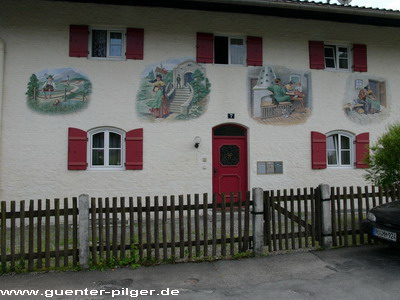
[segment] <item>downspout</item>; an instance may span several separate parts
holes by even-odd
[[[2,165],[1,161],[2,159],[1,151],[2,137],[2,112],[3,102],[4,87],[4,83],[5,55],[5,45],[4,41],[0,38],[0,166]],[[4,200],[2,198],[2,189],[0,186],[0,200]],[[1,166],[0,168],[0,184],[1,182],[2,177],[2,173]]]
[[[4,79],[5,59],[5,45],[4,41],[0,38],[0,139],[1,141],[2,121],[2,111],[3,97]]]

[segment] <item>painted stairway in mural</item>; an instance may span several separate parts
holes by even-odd
[[[183,114],[188,114],[188,111],[191,103],[193,99],[193,89],[190,84],[186,84],[188,85],[181,87],[183,88],[176,88],[174,89],[173,98],[171,99],[170,108],[170,112],[174,113]]]

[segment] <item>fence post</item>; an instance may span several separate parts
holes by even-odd
[[[79,262],[81,267],[85,269],[89,268],[89,195],[85,194],[81,194],[79,197],[79,201],[78,205],[79,209]]]
[[[332,223],[330,191],[330,186],[326,184],[320,184],[319,187],[321,194],[321,201],[320,205],[321,211],[320,210],[321,215],[322,243],[322,249],[328,249],[332,248]]]
[[[253,191],[253,209],[252,213],[253,217],[253,251],[255,256],[258,257],[262,256],[263,252],[264,240],[264,223],[263,225],[264,218],[263,195],[263,188],[253,188],[252,193]]]

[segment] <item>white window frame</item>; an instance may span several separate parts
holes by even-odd
[[[126,29],[116,28],[115,29],[109,28],[104,28],[92,27],[94,28],[90,28],[89,49],[89,56],[91,59],[108,60],[125,60],[126,58],[125,54],[126,50]],[[93,30],[106,31],[107,33],[107,42],[106,57],[93,57],[92,54],[92,46],[93,34]],[[122,37],[121,46],[121,56],[111,56],[110,53],[110,48],[111,44],[110,39],[110,34],[114,32],[117,33],[121,33],[121,39]]]
[[[356,149],[355,144],[355,135],[349,132],[343,131],[333,131],[326,134],[326,141],[327,139],[326,147],[327,167],[330,168],[354,168],[355,158],[355,153]],[[342,165],[341,160],[342,147],[341,146],[341,136],[345,136],[345,137],[349,138],[349,142],[350,148],[349,150],[350,154],[350,164],[348,165]],[[338,145],[337,149],[329,149],[328,146],[328,138],[331,136],[335,136],[333,135],[338,135]],[[328,152],[334,150],[336,151],[337,160],[337,164],[329,164],[328,156]]]
[[[328,70],[347,71],[351,71],[352,61],[352,54],[351,56],[352,51],[352,47],[348,45],[342,44],[329,43],[324,45],[324,60],[325,68]],[[347,59],[348,63],[348,67],[346,68],[340,68],[339,65],[339,48],[346,48],[347,50],[348,57]],[[327,68],[326,64],[325,48],[333,48],[334,52],[334,58],[333,56],[335,66],[334,68],[328,67]]]
[[[214,57],[214,64],[219,65],[223,65],[240,66],[244,66],[246,65],[247,51],[247,42],[245,37],[241,36],[233,36],[221,34],[215,34],[214,37],[224,37],[228,38],[228,50],[227,48],[228,54],[228,62],[227,64],[217,63],[215,61],[215,54]],[[243,63],[241,64],[232,63],[231,43],[232,38],[233,39],[241,39],[243,42]],[[215,51],[215,47],[213,50]]]
[[[125,170],[125,131],[117,128],[109,127],[102,127],[100,128],[96,128],[88,131],[89,139],[87,151],[87,155],[89,160],[88,169],[91,170]],[[118,166],[113,165],[109,165],[109,149],[110,151],[109,142],[109,133],[113,133],[117,134],[121,136],[121,164]],[[98,166],[100,165],[92,165],[92,154],[93,146],[92,148],[93,136],[97,134],[102,132],[104,133],[104,165]]]

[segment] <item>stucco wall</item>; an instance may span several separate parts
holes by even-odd
[[[342,186],[366,184],[362,177],[365,171],[360,169],[335,169],[311,170],[310,131],[326,132],[341,129],[355,133],[369,132],[372,143],[384,131],[387,125],[397,120],[400,107],[397,97],[400,93],[398,66],[400,62],[400,41],[392,38],[399,35],[399,29],[315,21],[287,19],[263,16],[188,11],[184,10],[107,6],[26,0],[4,2],[0,11],[0,37],[6,45],[5,59],[1,141],[0,200],[9,200],[66,197],[87,193],[92,196],[114,196],[155,195],[210,192],[212,188],[212,127],[227,122],[227,113],[236,113],[233,122],[247,127],[249,135],[249,187],[257,186],[271,189],[315,186],[320,183]],[[368,75],[386,78],[387,97],[390,113],[387,119],[367,125],[358,125],[346,117],[342,109],[347,81],[352,73],[321,70],[311,70],[313,107],[311,116],[305,123],[285,126],[260,124],[250,117],[248,104],[247,67],[209,64],[204,65],[212,86],[207,110],[200,118],[189,121],[144,120],[137,115],[135,103],[142,72],[146,66],[169,59],[196,55],[196,32],[245,36],[261,36],[263,40],[264,64],[279,65],[294,69],[309,70],[308,40],[318,40],[350,44],[357,43],[366,44],[368,48]],[[67,128],[72,127],[88,130],[100,126],[111,126],[127,130],[144,127],[144,169],[140,171],[67,171]],[[87,75],[93,85],[90,104],[85,110],[66,115],[45,115],[30,110],[26,103],[26,90],[30,75],[45,68],[74,67]],[[103,61],[68,57],[69,24],[81,24],[100,26],[145,28],[144,60]],[[285,173],[278,175],[257,175],[257,161],[283,161]],[[200,136],[202,141],[198,150],[193,147],[194,136]]]

